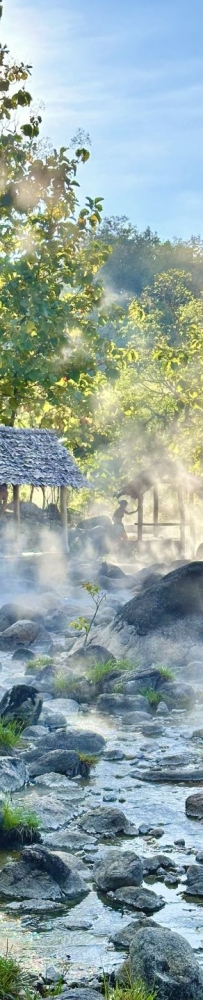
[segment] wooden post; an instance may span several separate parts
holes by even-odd
[[[190,518],[189,516],[190,524],[190,529],[191,549],[191,553],[193,559],[195,557],[196,541],[195,532],[194,511],[194,493],[190,493],[189,496],[189,508]]]
[[[16,533],[16,539],[18,542],[19,536],[20,522],[20,518],[19,497],[19,486],[17,485],[13,485],[13,500],[14,514],[14,518]]]
[[[159,486],[155,485],[153,491],[153,518],[154,536],[157,537],[159,533],[158,519],[159,517],[159,502],[158,487]]]
[[[139,494],[138,497],[138,529],[137,536],[138,544],[142,541],[143,527],[143,494]]]
[[[179,506],[180,522],[180,535],[181,553],[185,555],[185,512],[183,495],[183,491],[182,487],[179,486],[178,491],[178,502]]]
[[[61,518],[63,541],[64,549],[66,553],[69,552],[68,539],[68,529],[67,506],[67,489],[64,485],[60,489],[60,500]]]

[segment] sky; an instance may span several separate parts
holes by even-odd
[[[35,106],[43,105],[43,135],[48,136],[55,146],[67,145],[80,127],[91,135],[91,160],[80,170],[81,198],[100,196],[104,197],[104,216],[125,215],[142,230],[149,226],[163,238],[181,237],[188,240],[192,234],[203,236],[203,63],[202,48],[203,26],[203,0],[141,0],[4,0],[4,14],[1,23],[1,41],[7,44],[13,56],[33,64],[31,89]]]

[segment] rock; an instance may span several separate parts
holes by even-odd
[[[164,701],[160,701],[158,705],[156,715],[161,716],[168,716],[169,714],[169,709]]]
[[[81,774],[82,774],[82,765],[78,755],[73,751],[54,750],[45,754],[34,762],[29,765],[29,774],[30,778],[34,778],[38,775],[42,774],[46,774],[49,772],[54,772],[65,775],[71,779]]]
[[[143,859],[143,871],[145,876],[150,874],[157,873],[160,868],[167,871],[172,869],[174,872],[175,866],[173,862],[172,857],[169,857],[162,854],[158,854]]]
[[[185,805],[186,811],[187,816],[194,819],[203,820],[203,791],[198,793],[193,793],[187,797]]]
[[[152,891],[145,888],[134,888],[134,886],[122,887],[118,889],[113,893],[108,893],[108,897],[113,896],[114,900],[123,904],[126,906],[136,910],[140,910],[149,915],[160,910],[165,904],[165,900]]]
[[[143,712],[147,714],[150,713],[149,703],[146,698],[138,695],[136,697],[130,696],[129,697],[121,694],[110,694],[106,693],[99,696],[97,700],[97,707],[99,711],[111,714],[120,714],[129,711],[129,713],[136,712]]]
[[[182,682],[178,683],[172,681],[161,685],[161,694],[168,708],[185,709],[183,708],[190,709],[195,702],[196,696],[194,688],[190,685]]]
[[[74,730],[69,729],[65,732],[61,732],[61,730],[51,733],[39,740],[36,747],[26,753],[26,761],[28,762],[36,760],[44,754],[52,750],[66,750],[89,755],[100,755],[105,745],[105,741],[102,736],[92,731]]]
[[[138,930],[130,947],[130,975],[133,981],[140,977],[143,981],[147,989],[156,990],[161,1000],[202,1000],[203,992],[203,973],[198,963],[191,947],[184,938],[166,928],[148,926]]]
[[[139,712],[141,711],[134,712],[130,712],[122,714],[122,722],[123,726],[130,726],[135,729],[139,729],[143,732],[147,732],[147,735],[151,735],[151,730],[154,734],[154,726],[153,719],[150,723],[149,719],[149,715],[145,712]],[[147,731],[145,729],[145,724],[147,727]]]
[[[28,779],[28,773],[25,765],[23,760],[12,756],[0,756],[0,786],[1,792],[11,792],[20,790],[26,783]]]
[[[130,836],[134,834],[134,827],[130,824],[121,810],[112,808],[104,807],[101,806],[93,809],[82,815],[79,820],[79,825],[88,833],[95,833],[104,837],[116,837],[125,834]]]
[[[84,639],[78,639],[75,644],[69,655],[68,660],[68,664],[72,670],[75,667],[91,668],[95,666],[95,663],[103,665],[110,661],[115,664],[115,656],[110,656],[108,649],[107,649],[101,645],[91,643],[91,644],[84,646]]]
[[[17,622],[30,619],[30,621],[34,620],[41,623],[43,616],[40,616],[39,609],[33,607],[33,611],[29,606],[25,607],[19,604],[12,603],[8,603],[3,605],[0,609],[0,632],[5,631]]]
[[[0,649],[7,651],[11,651],[22,645],[33,644],[34,642],[41,645],[45,640],[50,646],[50,639],[48,633],[36,622],[24,619],[25,620],[19,620],[4,631],[0,632]]]
[[[12,657],[12,661],[16,661],[25,662],[25,663],[33,659],[34,661],[35,657],[35,653],[33,651],[26,647],[20,647],[13,653]]]
[[[93,878],[98,888],[106,892],[117,889],[122,886],[137,886],[141,885],[143,877],[143,866],[139,857],[131,852],[108,852],[101,861],[96,863],[93,870]]]
[[[198,896],[203,896],[203,869],[201,865],[191,865],[187,872],[187,882],[186,891],[187,895]]]
[[[12,898],[12,900],[44,900],[46,905],[47,900],[52,900],[60,902],[77,899],[77,900],[88,892],[86,885],[78,875],[55,854],[43,847],[26,847],[21,853],[20,859],[16,862],[10,862],[0,871],[0,896],[6,898]]]
[[[111,939],[114,944],[114,946],[120,950],[125,950],[129,951],[131,943],[134,941],[135,935],[143,926],[156,926],[156,924],[151,918],[147,918],[144,913],[140,912],[138,916],[123,928],[121,927],[119,931],[112,935]]]
[[[46,736],[47,732],[47,731],[46,727],[40,724],[39,725],[33,726],[29,726],[24,730],[23,731],[23,737],[22,735],[23,740],[28,740],[34,742],[36,741],[43,736]]]
[[[44,710],[41,714],[41,721],[44,727],[50,731],[54,731],[60,729],[66,729],[67,725],[67,720],[65,716],[61,713],[52,711]]]
[[[179,783],[186,784],[192,783],[201,784],[203,781],[203,769],[196,770],[191,768],[179,770],[172,768],[169,770],[154,767],[150,770],[146,769],[142,771],[137,769],[132,772],[133,776],[139,780],[155,783],[171,783],[175,784]]]
[[[17,685],[6,692],[0,703],[0,718],[4,719],[8,722],[16,722],[23,726],[35,725],[38,721],[42,707],[42,700],[37,689],[25,684]]]
[[[62,993],[58,994],[58,1000],[98,1000],[101,996],[100,992],[90,988],[85,988],[81,987],[69,988],[68,987],[64,988]]]

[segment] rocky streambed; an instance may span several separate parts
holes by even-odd
[[[23,729],[18,747],[0,749],[0,790],[18,809],[34,811],[40,820],[39,835],[32,844],[3,844],[0,856],[0,920],[2,953],[8,940],[12,953],[43,975],[52,967],[51,977],[63,971],[67,988],[79,986],[100,989],[103,973],[116,975],[130,950],[133,975],[143,974],[136,943],[140,941],[143,955],[156,954],[163,998],[175,997],[170,984],[161,982],[164,976],[177,984],[176,975],[182,976],[179,997],[189,1000],[203,996],[203,658],[200,616],[189,641],[181,617],[182,656],[179,639],[180,629],[176,617],[177,645],[177,663],[175,657],[175,633],[168,647],[164,635],[165,663],[139,652],[131,632],[130,664],[119,659],[101,645],[101,639],[116,606],[123,606],[127,595],[122,581],[122,589],[109,588],[103,621],[98,622],[97,647],[93,655],[97,673],[71,636],[70,622],[77,613],[81,614],[81,587],[62,597],[45,608],[41,596],[41,615],[35,607],[32,616],[22,617],[8,624],[15,611],[0,610],[1,703],[0,714],[6,719],[24,714]],[[174,958],[177,942],[170,937],[171,932],[183,936],[186,950]],[[83,594],[83,612],[91,614],[88,596]],[[53,662],[38,664],[46,649]],[[26,666],[28,657],[35,656],[33,672],[31,662]],[[29,632],[29,621],[39,627]],[[68,682],[65,689],[64,673]]]

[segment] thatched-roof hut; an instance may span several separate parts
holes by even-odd
[[[184,551],[185,543],[185,517],[184,494],[187,493],[189,499],[191,535],[194,537],[194,526],[192,514],[194,495],[196,495],[203,500],[203,479],[199,476],[194,475],[189,473],[183,463],[176,462],[167,457],[160,460],[155,459],[152,465],[145,469],[137,473],[133,480],[124,482],[122,488],[117,497],[129,496],[138,502],[138,527],[137,532],[138,542],[142,541],[143,531],[143,527],[150,525],[143,522],[143,500],[144,496],[148,491],[153,490],[153,527],[155,536],[159,535],[159,529],[161,526],[159,523],[159,484],[167,484],[177,492],[179,510],[180,540],[182,551]],[[177,522],[165,522],[165,526],[169,527]]]
[[[7,484],[13,484],[14,506],[15,521],[19,524],[19,486],[28,484],[35,487],[54,486],[60,487],[61,497],[61,514],[64,536],[67,536],[67,507],[66,488],[70,487],[75,489],[88,488],[89,484],[78,468],[71,455],[61,443],[55,433],[51,431],[38,429],[20,429],[0,425],[0,485]]]

